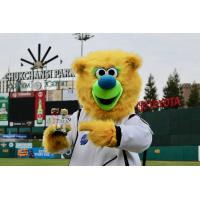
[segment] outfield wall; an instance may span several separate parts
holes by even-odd
[[[153,160],[174,161],[200,161],[200,146],[158,146],[154,147],[150,147],[147,152],[147,160]],[[0,158],[39,158],[44,159],[61,158],[61,155],[59,154],[56,155],[47,153],[45,152],[44,148],[40,147],[35,147],[31,144],[33,143],[28,143],[0,142]],[[141,156],[142,159],[142,153],[140,156]]]
[[[23,143],[15,142],[0,142],[0,158],[31,158],[48,159],[52,159],[61,158],[61,155],[59,154],[51,154],[46,152],[43,147],[33,147],[32,143]]]
[[[150,147],[147,152],[147,160],[154,160],[171,161],[200,161],[200,147],[198,146],[158,146],[156,147]],[[142,155],[141,153],[141,157],[142,159]]]
[[[196,108],[191,108],[183,109],[185,108],[175,109],[169,109],[160,111],[152,112],[148,112],[142,113],[141,117],[147,121],[150,125],[154,133],[153,138],[152,146],[199,146],[200,144],[200,107],[194,107]]]

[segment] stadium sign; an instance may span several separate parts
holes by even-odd
[[[23,134],[0,134],[0,138],[11,139],[27,139],[28,138],[27,135]]]
[[[19,89],[20,87],[20,91],[32,91],[49,90],[55,90],[59,88],[60,89],[65,89],[72,88],[72,83],[71,85],[72,80],[60,80],[56,79],[42,80],[37,80],[39,79],[32,81],[28,80],[24,80],[19,82],[17,81],[13,82],[8,80],[7,87],[9,90],[10,91],[16,91],[18,87]]]
[[[172,98],[167,98],[160,100],[143,101],[141,101],[137,104],[137,108],[139,112],[143,112],[156,109],[161,108],[170,108],[177,107],[181,106],[181,102],[179,98],[180,97],[170,97]]]
[[[29,98],[34,97],[34,92],[12,92],[8,95],[10,95],[10,98]]]
[[[47,79],[62,78],[75,77],[75,76],[71,69],[60,69],[56,70],[40,70],[36,71],[32,70],[33,71],[20,72],[8,73],[5,75],[5,79],[8,81],[15,81],[28,80],[43,79]]]
[[[45,101],[46,97],[46,91],[38,91],[36,92],[35,93],[35,126],[42,126],[42,128],[45,124],[45,106],[46,108],[45,104],[46,105]]]
[[[22,149],[29,149],[33,147],[32,143],[26,143],[22,142],[24,143],[20,142],[22,143],[17,143],[15,144],[15,148]]]
[[[9,98],[8,93],[2,94],[4,93],[0,93],[0,126],[7,126],[8,124],[8,112],[9,102]]]

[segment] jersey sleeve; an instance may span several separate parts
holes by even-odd
[[[152,136],[153,132],[147,122],[146,122],[139,117],[140,116],[135,115],[135,116],[126,121],[125,123],[117,126],[117,135],[121,135],[117,137],[120,138],[120,139],[118,148],[132,152],[140,153],[148,149],[151,144],[152,140]]]

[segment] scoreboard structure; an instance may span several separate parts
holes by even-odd
[[[60,110],[64,108],[68,110],[69,116],[79,108],[79,104],[76,95],[74,85],[75,77],[71,69],[67,68],[66,69],[46,70],[42,69],[38,69],[30,71],[24,72],[17,72],[7,73],[0,81],[0,136],[8,137],[8,133],[10,137],[14,134],[19,136],[20,134],[24,134],[28,137],[35,138],[41,138],[43,132],[45,128],[56,121],[59,116]],[[53,113],[52,110],[57,110],[57,113]]]
[[[79,105],[78,101],[74,99],[72,100],[66,100],[62,98],[63,95],[58,98],[53,98],[51,97],[54,92],[56,96],[56,94],[66,92],[64,91],[55,90],[50,92],[46,91],[22,92],[13,92],[0,94],[0,134],[30,134],[26,136],[28,137],[31,135],[38,137],[43,131],[45,128],[51,124],[56,123],[56,119],[60,118],[60,110],[64,108],[68,110],[69,116],[79,109]]]

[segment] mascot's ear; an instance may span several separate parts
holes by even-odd
[[[134,69],[136,70],[141,66],[142,62],[142,60],[140,56],[136,55],[132,54],[134,55],[129,55],[131,56],[126,57],[125,62],[126,65],[130,66]]]
[[[86,61],[85,58],[80,58],[76,59],[72,65],[72,67],[74,71],[76,74],[80,74],[84,72],[84,68],[85,70],[87,63],[86,65]]]

